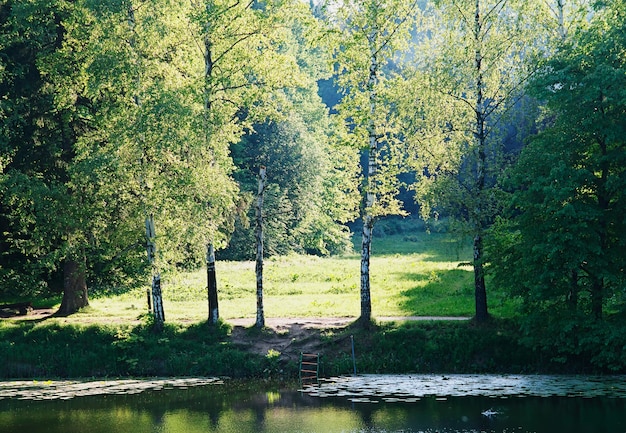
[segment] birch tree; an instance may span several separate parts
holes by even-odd
[[[219,243],[227,236],[229,215],[236,198],[236,188],[229,176],[230,168],[224,147],[207,148],[203,127],[205,123],[204,94],[202,85],[204,65],[193,39],[192,8],[188,3],[177,5],[175,10],[169,3],[145,1],[128,3],[125,32],[120,25],[121,12],[103,6],[100,12],[102,20],[111,26],[100,42],[101,56],[92,68],[101,72],[110,61],[124,80],[112,81],[103,75],[98,75],[93,84],[95,90],[132,94],[132,102],[121,105],[107,139],[117,144],[117,153],[123,172],[127,173],[129,193],[136,197],[135,206],[145,214],[149,254],[150,266],[153,270],[153,292],[155,325],[160,328],[164,319],[160,295],[160,272],[184,264],[191,266],[206,262],[208,240]]]
[[[335,57],[338,84],[344,93],[343,99],[336,109],[350,131],[349,140],[351,145],[363,150],[367,157],[367,165],[363,171],[361,219],[363,223],[361,248],[360,295],[360,321],[367,324],[371,319],[370,261],[373,229],[376,219],[384,215],[403,214],[401,204],[396,197],[399,187],[397,176],[402,171],[399,125],[390,120],[395,97],[405,88],[400,75],[393,72],[394,63],[406,48],[418,9],[416,0],[377,0],[355,1],[348,0],[332,3],[330,9],[336,11],[330,19],[341,35]]]
[[[301,86],[312,85],[301,70],[300,61],[291,48],[293,41],[292,28],[299,26],[314,35],[315,22],[305,4],[297,1],[269,1],[261,5],[253,1],[220,0],[202,1],[192,0],[190,14],[194,39],[204,65],[204,72],[199,83],[203,104],[202,124],[198,126],[202,129],[207,167],[223,167],[206,181],[219,183],[226,191],[235,192],[239,189],[230,175],[234,167],[230,156],[229,147],[240,140],[245,132],[251,130],[256,122],[285,117],[287,108],[291,106],[287,93]],[[231,230],[235,205],[229,192],[224,199],[207,201],[207,217],[204,223],[207,247],[224,248],[227,238],[222,234]],[[217,319],[209,317],[209,323]]]
[[[414,88],[423,90],[414,96],[408,123],[413,130],[407,131],[415,153],[414,161],[419,180],[414,186],[423,217],[430,218],[441,214],[453,216],[473,239],[473,256],[471,262],[474,273],[474,283],[476,320],[481,322],[489,318],[485,278],[484,233],[501,209],[499,177],[507,161],[503,152],[503,134],[506,117],[524,94],[524,85],[537,69],[532,63],[545,46],[546,35],[541,32],[534,3],[514,0],[443,0],[432,3],[429,12],[429,33],[424,37],[422,53],[427,55],[416,60]]]
[[[538,21],[543,23],[549,40],[552,40],[552,46],[565,42],[570,36],[588,25],[589,21],[594,13],[590,0],[545,0],[539,4],[540,10],[536,15]]]

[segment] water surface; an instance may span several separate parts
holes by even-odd
[[[565,432],[626,433],[626,399],[623,377],[603,378],[488,376],[368,376],[353,378],[338,378],[304,390],[262,382],[242,383],[200,379],[153,381],[71,382],[26,382],[27,389],[19,389],[19,382],[0,382],[0,432],[54,433],[59,432],[113,433],[118,432],[208,433],[323,432],[333,433],[446,432]],[[489,388],[467,395],[462,392],[466,389]],[[556,388],[561,395],[539,391]],[[564,383],[574,386],[567,392]],[[106,391],[97,394],[95,387]],[[80,389],[92,390],[81,394]]]

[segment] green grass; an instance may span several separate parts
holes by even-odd
[[[370,273],[373,316],[472,316],[474,311],[473,276],[471,267],[458,265],[471,257],[471,246],[468,241],[445,233],[422,232],[390,235],[374,239]],[[355,253],[346,256],[322,258],[314,256],[296,255],[266,259],[264,267],[264,305],[266,317],[358,317],[360,313],[360,257],[358,253],[359,236],[355,236]],[[243,317],[256,317],[256,283],[254,262],[217,261],[220,316],[225,320]],[[192,272],[164,276],[162,284],[166,321],[196,322],[206,320],[208,308],[207,303],[205,269]],[[123,320],[135,320],[146,311],[146,288],[107,298],[91,297],[89,309],[66,320],[91,322],[116,318]],[[513,306],[502,294],[489,292],[491,313],[497,317],[506,317],[513,314]]]
[[[163,288],[166,323],[162,333],[155,333],[146,311],[146,287],[116,296],[92,296],[89,307],[67,318],[54,317],[43,320],[0,320],[0,377],[81,377],[179,375],[224,375],[234,377],[267,377],[279,375],[294,378],[298,367],[291,361],[278,362],[278,356],[247,352],[231,342],[229,324],[207,329],[207,301],[204,270],[163,276]],[[488,283],[488,299],[493,320],[481,325],[468,321],[379,322],[366,329],[352,326],[325,334],[325,374],[346,374],[352,369],[348,336],[354,337],[361,372],[377,373],[444,372],[620,372],[624,370],[623,358],[618,349],[623,346],[623,328],[599,330],[579,336],[576,327],[568,337],[555,321],[558,331],[530,335],[521,331],[515,303],[503,293],[494,291]],[[471,258],[471,243],[445,233],[410,232],[375,238],[371,263],[372,316],[472,316],[474,311],[473,274],[471,267],[458,265]],[[356,253],[347,256],[326,258],[296,255],[265,260],[265,317],[358,317],[360,312],[359,276],[360,256]],[[254,262],[217,262],[221,318],[255,317],[256,309]],[[263,338],[263,331],[251,329],[250,338]],[[603,341],[614,341],[607,347]]]

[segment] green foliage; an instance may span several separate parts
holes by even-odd
[[[82,6],[62,1],[48,2],[5,2],[2,7],[3,19],[1,50],[3,77],[0,86],[0,96],[4,102],[0,107],[0,144],[5,157],[0,175],[0,217],[4,227],[0,277],[3,291],[25,296],[60,292],[60,263],[64,260],[81,261],[87,252],[94,252],[94,260],[104,267],[115,254],[101,255],[101,247],[116,238],[103,228],[104,222],[110,220],[123,199],[103,188],[97,177],[105,172],[113,177],[115,161],[96,133],[100,125],[97,119],[100,100],[87,98],[85,86],[86,74],[83,68],[90,60],[91,51],[84,49],[88,41],[80,39],[76,21],[88,25],[92,19]],[[121,268],[116,277],[123,280],[135,267],[117,262],[114,266]],[[124,215],[118,214],[118,233],[124,230]]]
[[[398,100],[407,126],[407,139],[412,155],[411,161],[417,173],[417,182],[412,186],[423,217],[436,219],[443,214],[464,223],[464,231],[481,234],[500,210],[498,180],[507,163],[503,153],[507,132],[503,124],[511,122],[509,129],[517,127],[509,112],[518,102],[522,94],[522,85],[534,71],[533,54],[543,48],[536,38],[542,37],[535,18],[540,15],[534,2],[514,1],[474,1],[453,0],[432,2],[423,21],[424,36],[409,72],[411,85],[420,96],[410,95]]]
[[[553,368],[576,372],[604,372],[611,373],[622,372],[626,366],[623,357],[623,352],[626,347],[626,331],[621,316],[602,322],[591,320],[583,314],[569,311],[560,306],[555,306],[547,316],[543,310],[532,313],[522,321],[520,342],[534,352],[535,357],[542,363],[551,364]]]
[[[546,102],[544,129],[525,148],[515,169],[510,173],[511,203],[509,218],[500,220],[494,229],[494,243],[491,247],[495,281],[523,299],[531,321],[561,313],[565,326],[579,314],[601,319],[609,300],[613,300],[612,310],[623,309],[622,295],[624,284],[623,258],[626,253],[624,215],[626,203],[624,199],[626,156],[623,115],[626,103],[623,92],[625,71],[623,53],[626,41],[618,28],[624,24],[624,3],[617,1],[594,15],[588,29],[580,31],[547,62],[533,83],[533,92]]]
[[[404,133],[401,122],[395,114],[397,101],[408,86],[399,70],[398,61],[406,52],[418,11],[418,2],[414,0],[391,0],[382,2],[374,1],[351,1],[341,3],[330,20],[331,29],[336,36],[333,64],[337,72],[336,83],[343,96],[335,108],[345,131],[339,132],[343,143],[359,150],[367,161],[361,169],[363,176],[360,188],[362,199],[361,217],[373,217],[404,214],[398,196],[401,184],[398,177],[405,169],[402,140]]]
[[[227,340],[229,327],[222,324],[218,328],[210,327],[204,322],[186,328],[166,324],[164,332],[156,334],[148,324],[132,327],[121,325],[117,326],[95,325],[90,326],[51,324],[6,324],[2,322],[0,329],[2,336],[2,347],[0,377],[82,377],[184,375],[246,377],[261,375],[265,367],[272,364],[273,359],[253,356],[231,346]]]
[[[338,154],[330,149],[326,132],[328,121],[323,107],[316,101],[309,110],[314,109],[319,112],[319,117],[314,124],[306,123],[294,113],[289,122],[271,123],[255,126],[255,132],[233,147],[233,156],[237,169],[235,176],[239,181],[242,189],[252,195],[257,189],[255,170],[260,165],[267,166],[268,180],[264,201],[264,221],[265,249],[268,256],[300,252],[324,255],[345,252],[349,242],[349,231],[341,224],[343,216],[350,213],[350,206],[356,202],[341,190],[348,188],[335,186],[336,178],[343,167],[340,161],[334,161],[330,158]],[[229,259],[251,259],[254,255],[254,228],[239,222],[227,248],[220,256]],[[249,206],[247,220],[253,219],[254,208]],[[329,203],[339,203],[336,207]]]
[[[252,3],[211,2],[211,7],[153,1],[123,6],[117,2],[48,2],[3,2],[0,66],[0,144],[2,151],[0,186],[0,220],[7,229],[2,239],[1,275],[2,291],[26,295],[50,291],[64,258],[85,255],[89,283],[104,287],[119,284],[129,285],[146,271],[143,221],[146,215],[154,215],[157,235],[157,266],[164,268],[197,266],[203,259],[207,241],[223,247],[232,229],[239,199],[228,148],[254,123],[287,115],[277,107],[292,106],[299,89],[310,88],[323,71],[312,59],[325,50],[316,42],[315,20],[302,2],[268,2],[263,9]],[[310,112],[303,119],[308,123],[317,114]],[[335,222],[316,218],[330,227]]]
[[[361,373],[459,373],[482,372],[517,373],[536,371],[540,367],[532,358],[532,354],[523,346],[517,342],[518,332],[513,323],[495,322],[479,327],[469,322],[461,323],[443,322],[398,323],[379,324],[369,331],[348,330],[354,335],[357,369]],[[352,368],[351,360],[343,357],[326,366],[332,374],[348,374]]]
[[[285,31],[281,54],[297,61],[297,86],[286,87],[278,92],[281,101],[272,117],[257,119],[252,130],[230,147],[236,168],[234,176],[243,191],[251,196],[257,193],[257,169],[262,165],[267,166],[268,182],[265,193],[264,216],[265,251],[269,256],[297,251],[323,255],[342,252],[347,244],[347,230],[341,225],[354,217],[358,201],[356,194],[356,163],[351,159],[354,155],[350,150],[334,145],[335,138],[327,107],[323,105],[317,93],[317,80],[329,76],[328,59],[330,54],[325,46],[320,24],[310,16],[310,10],[296,16],[286,15],[290,28]],[[252,258],[254,254],[253,228],[248,225],[254,214],[251,200],[246,200],[245,215],[235,223],[235,231],[223,256],[232,259]]]

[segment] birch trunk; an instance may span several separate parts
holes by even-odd
[[[258,194],[257,198],[256,213],[256,277],[257,313],[255,326],[262,329],[265,325],[263,302],[263,224],[263,216],[262,212],[263,208],[263,200],[266,178],[266,168],[261,165],[259,172]]]
[[[211,149],[210,137],[211,138],[209,117],[212,107],[210,90],[213,77],[213,69],[214,65],[213,58],[213,45],[209,37],[210,31],[209,24],[205,27],[204,50],[203,54],[205,67],[204,84],[204,119],[205,141],[207,149]],[[207,246],[207,255],[206,259],[207,275],[208,313],[208,321],[209,325],[216,325],[219,320],[218,295],[216,276],[214,245],[210,242]],[[211,4],[207,2],[206,7],[207,13],[210,13]]]
[[[474,210],[473,223],[474,228],[473,261],[475,286],[476,322],[485,322],[488,317],[487,300],[484,274],[483,257],[483,214],[482,203],[485,186],[485,170],[486,158],[485,145],[486,137],[485,124],[486,112],[483,91],[484,87],[482,58],[482,22],[480,0],[476,0],[475,7],[475,31],[474,36],[476,45],[475,49],[476,95],[476,127],[475,132],[477,161],[476,166],[476,182],[475,186],[476,196],[476,206]]]
[[[161,282],[160,275],[155,264],[155,255],[156,251],[154,217],[151,215],[146,218],[146,232],[147,244],[146,244],[148,259],[153,272],[152,283],[152,297],[153,309],[154,325],[157,330],[162,330],[164,325],[165,320],[161,287]]]
[[[370,107],[368,133],[369,148],[368,157],[368,166],[366,180],[366,189],[365,204],[363,214],[362,246],[361,255],[361,285],[360,289],[361,309],[359,321],[367,325],[371,320],[371,297],[370,274],[370,263],[372,236],[375,220],[373,214],[373,207],[376,201],[375,179],[377,174],[378,138],[376,132],[375,113],[376,115],[376,87],[378,83],[378,63],[376,51],[376,45],[377,35],[375,31],[369,36],[370,52],[370,62],[368,84],[369,99]]]
[[[216,276],[215,256],[213,244],[209,244],[207,250],[206,267],[207,265],[207,281],[208,303],[208,313],[209,311],[208,321],[209,325],[215,325],[219,322],[218,294]]]
[[[361,311],[359,320],[364,323],[369,323],[371,320],[371,298],[370,277],[369,279],[372,235],[374,223],[374,219],[370,215],[366,215],[363,220],[362,242],[361,261],[361,291],[360,295],[361,307]]]
[[[562,40],[565,40],[567,36],[567,30],[565,25],[564,12],[564,0],[557,0],[557,13],[558,33]]]

